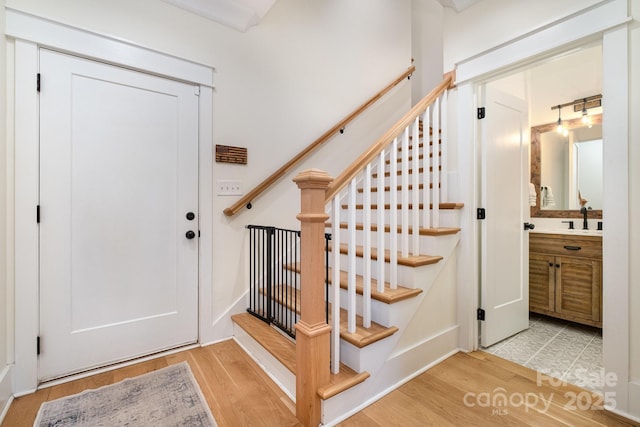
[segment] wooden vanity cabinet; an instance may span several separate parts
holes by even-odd
[[[529,238],[529,305],[530,311],[602,328],[602,240],[600,236],[591,236],[530,233]]]

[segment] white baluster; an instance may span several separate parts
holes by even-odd
[[[398,142],[397,138],[394,138],[390,151],[390,225],[389,223],[390,231],[390,245],[389,249],[390,253],[390,275],[389,280],[391,289],[397,289],[397,260],[398,254],[397,249],[398,243],[397,230],[398,226],[397,211],[398,198],[397,181],[397,164]],[[379,253],[378,256],[384,258],[384,253]]]
[[[440,165],[440,119],[440,97],[437,97],[434,103],[433,114],[433,179],[432,177],[433,187],[432,195],[433,197],[433,210],[432,214],[433,228],[439,228],[439,213],[440,191],[440,173],[439,169]]]
[[[412,180],[412,189],[411,193],[412,199],[412,241],[412,248],[411,253],[415,256],[419,255],[419,242],[420,220],[419,198],[420,192],[419,185],[420,179],[420,175],[419,171],[420,167],[420,160],[419,156],[420,152],[419,147],[419,118],[416,118],[412,130],[412,167],[413,171]],[[421,175],[424,177],[425,172]]]
[[[354,333],[356,329],[356,191],[356,177],[350,183],[348,191],[348,224],[347,226],[349,239],[348,244],[348,255],[349,263],[347,295],[348,333]]]
[[[449,200],[448,195],[448,104],[448,91],[445,91],[442,96],[441,111],[440,115],[441,115],[442,130],[441,135],[441,158],[440,187],[441,201],[445,202]]]
[[[332,270],[332,288],[331,323],[332,327],[331,334],[331,367],[332,373],[337,374],[340,368],[340,240],[340,196],[338,193],[333,200],[332,239],[332,259],[333,263]]]
[[[364,268],[363,275],[363,326],[368,329],[371,325],[371,240],[371,164],[367,164],[365,171],[363,190],[363,261]]]
[[[424,112],[422,121],[423,123],[423,136],[422,140],[423,148],[423,168],[424,172],[423,177],[423,203],[424,207],[423,212],[423,228],[431,228],[431,212],[430,205],[431,201],[430,194],[430,185],[432,181],[431,178],[430,167],[432,163],[430,155],[430,143],[432,139],[431,133],[430,114],[430,107],[427,107],[426,111]]]
[[[377,174],[377,246],[377,264],[378,268],[377,281],[377,291],[381,293],[384,292],[385,274],[385,264],[384,260],[385,242],[385,206],[384,208],[385,200],[384,184],[385,182],[384,176],[385,172],[385,152],[383,149],[378,157]]]
[[[402,193],[401,191],[402,199],[401,224],[402,228],[401,235],[401,249],[403,257],[408,257],[409,253],[409,127],[406,127],[403,133],[402,138],[401,165],[402,163]],[[415,169],[413,172],[414,175],[419,172]]]

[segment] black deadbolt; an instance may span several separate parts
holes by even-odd
[[[194,231],[188,230],[190,231],[187,231],[185,235],[187,239],[193,239],[195,236],[196,235]]]
[[[192,212],[188,212],[186,215],[186,219],[191,221],[192,220],[195,218],[195,214]]]

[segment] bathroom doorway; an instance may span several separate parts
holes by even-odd
[[[602,328],[576,322],[548,311],[541,314],[539,310],[529,312],[528,325],[524,330],[493,343],[489,340],[483,341],[481,331],[480,348],[495,355],[590,390],[601,391],[602,385],[600,380],[603,376],[602,345]],[[581,118],[584,113],[583,108],[574,108],[574,101],[602,94],[602,78],[603,71],[601,43],[594,43],[544,60],[486,83],[486,91],[497,90],[524,100],[528,106],[529,127]],[[565,228],[567,234],[574,233],[581,223],[575,201],[563,200],[576,192],[562,186],[570,181],[572,170],[570,163],[561,171],[561,160],[555,159],[554,174],[563,178],[557,184],[547,185],[549,193],[554,192],[557,200],[544,194],[539,182],[528,196],[536,214],[528,220],[536,227],[528,233],[551,231],[562,234]],[[587,104],[585,126],[589,126],[588,120],[590,116],[602,113],[602,104]],[[533,167],[527,169],[522,177],[522,186],[529,187]],[[522,238],[522,255],[529,261],[529,238]],[[597,219],[589,217],[589,225],[591,229],[597,228]],[[569,231],[569,221],[574,221],[574,231]],[[601,281],[602,258],[600,254],[599,268]],[[529,295],[528,279],[524,295]],[[552,303],[557,300],[551,293],[550,299]],[[594,234],[602,237],[603,230]],[[573,137],[569,135],[560,136],[565,139]],[[556,107],[564,104],[572,104],[560,108]],[[494,193],[501,191],[492,187]],[[547,157],[546,161],[550,162],[554,160]],[[481,329],[486,328],[483,321]]]

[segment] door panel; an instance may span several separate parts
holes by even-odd
[[[40,57],[42,88],[40,96],[40,198],[41,212],[40,237],[41,352],[39,379],[47,379],[197,341],[197,302],[198,252],[197,239],[185,239],[186,230],[197,230],[197,218],[191,222],[184,217],[188,211],[197,212],[198,183],[197,98],[193,86],[42,49]]]
[[[486,219],[481,222],[481,306],[485,311],[485,321],[481,322],[481,345],[486,347],[528,327],[528,267],[527,252],[528,244],[523,225],[528,219],[528,202],[527,183],[523,177],[528,176],[528,147],[525,133],[528,129],[526,102],[487,86],[486,99],[486,117],[482,122],[481,206],[486,207]]]

